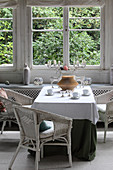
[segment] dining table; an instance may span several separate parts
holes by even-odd
[[[68,90],[66,91],[62,91],[62,90],[59,86],[55,85],[53,89],[51,86],[44,86],[41,91],[37,97],[34,101],[32,107],[40,110],[44,110],[50,112],[72,118],[73,120],[72,130],[71,134],[72,148],[72,155],[80,159],[81,160],[90,161],[94,159],[96,154],[97,133],[96,128],[96,124],[99,119],[99,117],[94,95],[90,86],[83,86],[85,87],[78,86],[72,91]],[[79,97],[74,98],[73,96],[73,92],[77,92],[79,93]],[[83,94],[83,93],[84,88],[88,90],[88,94]],[[52,89],[53,93],[52,94],[48,94],[48,89]]]

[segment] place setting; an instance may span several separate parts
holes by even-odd
[[[47,89],[47,91],[45,95],[48,96],[53,96],[54,94],[53,90],[51,89]]]
[[[71,99],[75,100],[80,98],[80,96],[87,96],[85,97],[90,96],[90,93],[88,89],[84,89],[83,88],[82,93],[78,91],[74,91],[72,94],[72,95]]]
[[[80,93],[78,92],[73,92],[72,95],[71,99],[75,100],[80,98]]]
[[[82,97],[83,96],[89,96],[90,94],[89,90],[87,89],[83,89]]]

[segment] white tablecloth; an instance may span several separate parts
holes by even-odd
[[[72,97],[69,97],[67,93],[66,92],[65,97],[61,97],[61,89],[57,86],[54,88],[53,89],[54,95],[52,96],[48,96],[47,93],[47,89],[49,89],[52,87],[50,86],[44,86],[37,98],[35,100],[32,106],[34,108],[35,108],[58,114],[73,118],[74,119],[87,119],[91,121],[92,121],[93,124],[96,124],[99,118],[99,117],[95,101],[94,96],[90,87],[91,86],[86,86],[83,88],[75,88],[74,91],[78,91],[80,94],[80,98],[78,99],[72,99]],[[89,96],[85,96],[81,95],[84,93],[82,91],[84,88],[89,90],[90,95]]]

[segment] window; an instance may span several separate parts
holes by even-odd
[[[69,35],[70,53],[70,62],[72,65],[74,59],[76,61],[82,62],[82,60],[85,60],[87,65],[100,65],[100,9],[99,7],[83,8],[75,8],[71,7],[73,8],[69,8],[69,31],[70,29]]]
[[[59,61],[63,64],[72,65],[74,61],[75,62],[85,60],[87,65],[100,65],[100,57],[101,59],[100,53],[101,49],[100,48],[100,34],[101,16],[100,18],[101,12],[100,7],[86,7],[82,8],[76,7],[64,7],[66,8],[58,7],[32,7],[32,22],[33,44],[33,65],[42,65],[46,64],[49,60],[54,60]]]
[[[11,8],[0,8],[0,66],[8,65],[12,65],[13,63],[13,14],[12,14],[13,12]]]
[[[33,64],[36,65],[44,65],[49,60],[60,60],[62,63],[63,61],[63,8],[52,8],[48,7],[44,8],[38,7],[40,8],[34,7],[32,9],[33,16],[32,20],[33,26]]]

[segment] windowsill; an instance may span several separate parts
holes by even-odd
[[[19,88],[29,88],[30,89],[37,88],[41,89],[44,85],[45,84],[41,85],[37,85],[31,84],[27,85],[21,84],[10,84],[8,85],[0,83],[0,88],[10,88],[14,89],[15,88],[16,89],[17,88],[21,89]]]
[[[109,89],[107,88],[112,89],[113,89],[113,85],[109,84],[91,84],[91,88],[94,89]]]
[[[26,88],[31,89],[40,89],[44,87],[45,86],[50,86],[50,84],[35,85],[33,84],[26,85],[22,84],[12,84],[8,85],[0,83],[0,88],[10,88],[15,89],[13,88],[17,89],[16,88],[22,89],[20,88],[24,88],[28,89]],[[110,88],[108,89],[113,89],[113,85],[107,84],[92,84],[90,85],[92,89],[98,89],[96,88],[101,89],[105,89]],[[55,83],[54,85],[56,85]]]
[[[47,65],[32,65],[32,69],[35,70],[35,69],[44,70],[53,70],[58,69],[58,66],[54,67],[56,66],[51,66],[51,68],[47,67]],[[94,65],[90,66],[92,65],[88,65],[84,68],[78,68],[74,70],[98,70],[96,69],[100,70],[101,69],[100,65],[98,65],[92,66]],[[69,71],[73,71],[74,69],[73,65],[71,65],[69,66],[71,70],[67,70]],[[61,67],[63,67],[62,64]],[[65,71],[64,69],[63,71]]]
[[[12,71],[16,69],[15,68],[12,64],[10,65],[0,65],[0,71],[10,71],[8,70]]]

